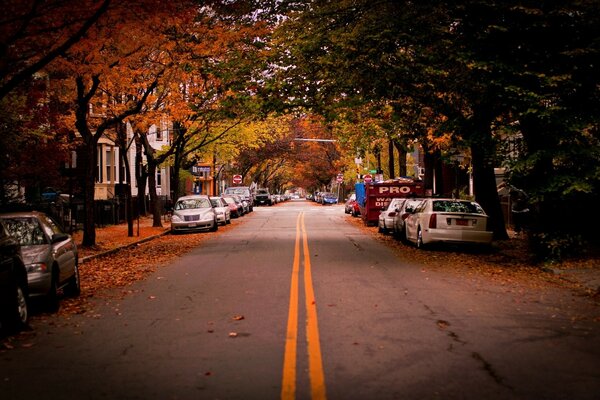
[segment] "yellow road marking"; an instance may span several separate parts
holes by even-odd
[[[303,239],[304,261],[304,273],[305,295],[307,318],[307,325],[306,329],[309,361],[309,373],[311,385],[311,394],[312,400],[325,400],[326,398],[324,373],[323,368],[318,325],[316,299],[314,293],[311,270],[310,254],[308,246],[308,242],[304,219],[304,214],[302,214],[302,227]]]
[[[297,218],[293,266],[290,293],[290,301],[285,346],[283,373],[281,396],[281,400],[295,400],[296,378],[297,350],[298,318],[298,286],[300,259],[300,223],[301,213]]]
[[[304,219],[304,213],[300,213],[297,218],[293,265],[290,294],[290,302],[286,335],[281,396],[281,400],[294,400],[296,393],[297,357],[298,322],[299,284],[300,258],[300,244],[301,238],[303,246],[305,298],[307,318],[306,332],[309,363],[309,374],[311,389],[311,399],[316,400],[326,400],[325,384],[319,335],[316,302],[312,281],[310,257],[307,234]]]

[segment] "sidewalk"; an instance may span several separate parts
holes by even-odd
[[[166,221],[162,220],[163,227],[152,227],[152,217],[139,217],[141,218],[134,220],[133,238],[128,236],[128,228],[126,223],[101,227],[96,227],[96,245],[92,247],[82,247],[83,231],[77,231],[72,235],[78,247],[78,250],[80,262],[85,262],[95,257],[109,254],[117,251],[125,247],[132,246],[145,241],[151,240],[170,231],[170,221]]]

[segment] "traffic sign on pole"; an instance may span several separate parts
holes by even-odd
[[[343,176],[342,174],[338,174],[336,178],[337,183],[342,183],[343,181]]]
[[[365,183],[371,183],[373,179],[372,176],[373,175],[367,174],[365,175],[364,175],[363,179]]]
[[[243,180],[241,175],[233,175],[233,179],[232,180],[234,184],[241,184]]]

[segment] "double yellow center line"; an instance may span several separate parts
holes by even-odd
[[[317,315],[316,303],[312,281],[310,256],[303,212],[297,216],[293,267],[291,280],[290,299],[285,347],[281,396],[282,400],[295,400],[296,390],[297,363],[298,321],[299,297],[300,262],[301,254],[301,240],[302,244],[304,266],[304,277],[306,316],[306,332],[308,355],[309,374],[312,400],[326,400],[325,382],[320,345]]]

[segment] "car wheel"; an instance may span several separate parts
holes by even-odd
[[[386,231],[385,228],[382,227],[378,225],[378,232],[383,234],[387,232]]]
[[[230,217],[226,219],[226,224],[231,224],[231,215]]]
[[[21,283],[16,283],[13,289],[12,301],[10,307],[7,311],[6,315],[2,315],[2,328],[8,333],[14,333],[18,332],[27,326],[29,312],[26,291],[26,287]]]
[[[46,297],[46,307],[49,312],[57,312],[59,308],[58,287],[58,275],[55,267],[53,270],[51,282],[49,291]]]
[[[421,228],[419,227],[417,231],[417,236],[416,245],[418,249],[423,249],[425,245],[424,245],[423,241],[422,232]]]
[[[210,230],[212,232],[216,232],[218,229],[218,223],[216,219],[215,218],[213,225]]]
[[[73,278],[72,276],[64,289],[65,295],[66,295],[70,297],[75,297],[79,296],[81,292],[80,285],[80,280],[78,263],[76,263]]]

